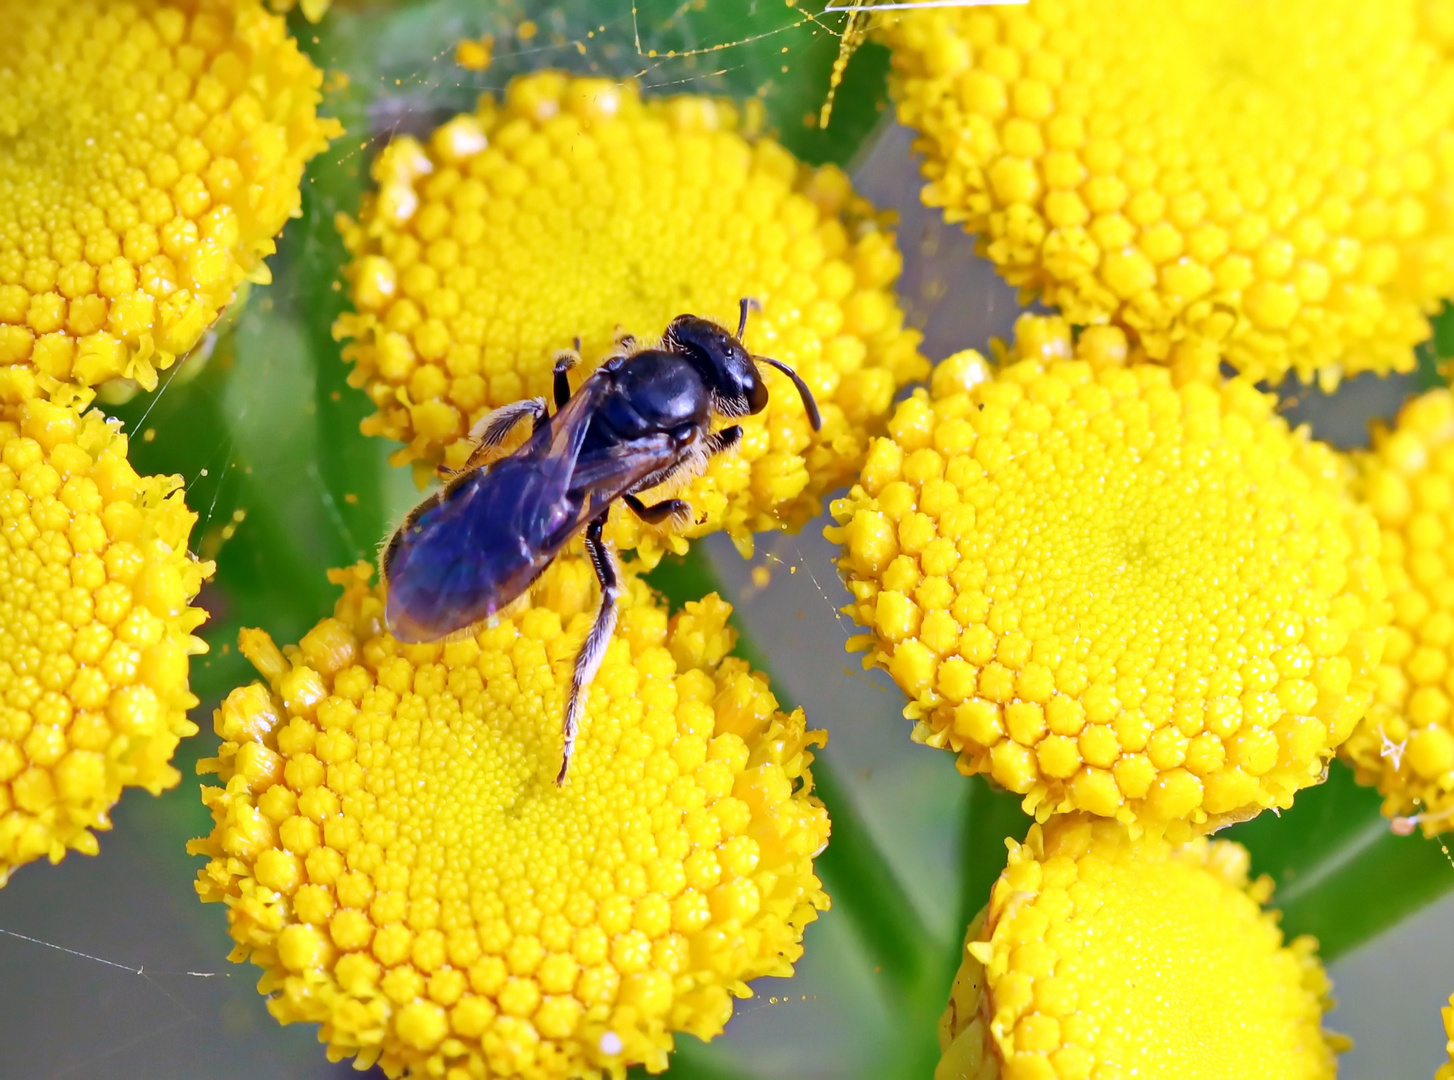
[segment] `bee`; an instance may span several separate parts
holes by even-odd
[[[758,364],[770,365],[793,381],[814,432],[822,425],[812,393],[798,374],[780,361],[751,354],[741,342],[751,301],[743,299],[736,334],[708,319],[684,313],[671,321],[658,347],[641,348],[629,337],[572,393],[568,373],[579,360],[579,349],[558,353],[553,370],[554,414],[541,396],[514,402],[485,415],[469,432],[476,444],[464,466],[407,516],[385,545],[380,566],[387,589],[385,620],[390,631],[402,642],[436,641],[487,619],[521,596],[580,531],[601,590],[591,628],[576,658],[563,723],[563,752],[557,785],[566,778],[588,690],[616,624],[619,587],[618,559],[602,535],[611,506],[619,500],[646,523],[688,522],[693,511],[685,501],[671,497],[647,506],[637,494],[700,473],[712,456],[735,449],[744,434],[739,424],[713,430],[713,420],[760,413],[769,398]],[[517,449],[501,457],[500,448],[518,425],[529,419],[532,433]]]

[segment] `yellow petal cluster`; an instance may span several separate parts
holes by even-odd
[[[1372,451],[1360,457],[1360,493],[1378,521],[1382,534],[1381,560],[1394,615],[1373,706],[1340,753],[1355,767],[1360,781],[1375,786],[1385,796],[1384,811],[1390,817],[1415,814],[1429,836],[1450,828],[1454,802],[1454,556],[1454,393],[1440,388],[1406,403],[1393,430],[1375,427]]]
[[[714,318],[735,330],[740,297],[762,302],[745,335],[749,347],[794,366],[814,392],[823,414],[823,430],[814,436],[791,382],[765,369],[771,402],[764,414],[739,420],[746,432],[738,452],[719,456],[683,495],[705,521],[688,528],[689,536],[724,527],[746,548],[754,531],[802,523],[818,510],[818,497],[854,476],[872,434],[882,430],[897,388],[928,371],[891,291],[902,264],[892,236],[836,167],[808,170],[772,139],[746,137],[734,106],[698,96],[642,101],[634,85],[544,72],[513,80],[499,105],[487,94],[476,113],[457,116],[424,142],[396,138],[373,165],[377,187],[358,220],[340,223],[354,260],[347,271],[356,312],[340,319],[335,333],[354,339],[344,352],[356,365],[351,381],[367,390],[379,410],[364,430],[406,442],[393,460],[461,465],[470,448],[460,438],[489,409],[527,396],[548,395],[554,354],[580,336],[588,369],[609,352],[619,331],[655,339],[674,316],[687,312]],[[658,554],[664,538],[624,514],[613,525],[616,544]]]
[[[731,656],[730,606],[713,595],[672,616],[636,575],[625,577],[620,623],[593,686],[567,783],[557,787],[561,724],[570,669],[595,601],[595,574],[580,556],[565,556],[549,568],[528,604],[460,641],[404,647],[383,630],[383,601],[364,564],[333,577],[346,587],[334,613],[283,653],[260,631],[244,632],[242,649],[269,681],[236,689],[215,714],[222,752],[210,763],[226,786],[203,789],[216,827],[191,849],[211,857],[197,884],[204,900],[226,902],[236,961],[250,958],[266,971],[259,986],[279,1020],[318,1022],[331,1056],[380,1064],[388,1075],[540,1078],[619,1076],[631,1063],[662,1071],[676,1031],[715,1037],[753,977],[791,974],[804,926],[829,904],[811,867],[830,829],[807,768],[824,733],[805,730],[803,715],[780,713],[764,678]]]
[[[0,1],[0,223],[0,400],[13,402],[126,376],[150,390],[163,370],[195,345],[245,280],[265,281],[274,237],[298,210],[303,166],[341,128],[316,116],[321,75],[289,39],[283,20],[264,11],[259,0]]]
[[[981,247],[1009,281],[1057,306],[1074,324],[1115,322],[1136,333],[1152,358],[1188,361],[1215,378],[1218,353],[1255,380],[1277,380],[1290,370],[1333,383],[1341,372],[1412,370],[1414,346],[1430,334],[1427,316],[1454,286],[1454,66],[1424,18],[1443,9],[1420,0],[1296,0],[1228,5],[1217,0],[1127,0],[1110,12],[1094,0],[1031,0],[1026,6],[942,7],[906,13],[888,25],[899,117],[921,133],[915,146],[925,157],[925,201],[982,236]]]
[[[192,633],[205,613],[188,605],[213,567],[188,557],[187,540],[196,516],[185,507],[180,476],[139,477],[126,460],[127,439],[95,411],[82,416],[72,408],[36,399],[0,413],[0,886],[15,867],[44,856],[57,863],[69,848],[93,855],[99,849],[92,829],[110,828],[108,813],[126,787],[143,787],[155,794],[176,784],[181,776],[169,763],[180,738],[197,732],[185,713],[198,702],[188,689],[189,656],[206,648]]]
[[[845,610],[870,631],[861,643],[908,695],[915,740],[958,752],[961,772],[991,774],[1040,818],[1074,809],[1146,824],[1186,820],[1198,825],[1290,805],[1295,791],[1320,781],[1331,751],[1347,738],[1371,700],[1387,615],[1375,522],[1347,493],[1343,465],[1333,451],[1275,415],[1276,400],[1243,382],[1173,386],[1170,372],[1157,365],[1114,366],[1126,343],[1114,327],[1088,330],[1073,347],[1063,322],[1025,316],[1016,349],[994,373],[974,351],[957,354],[936,367],[931,388],[900,404],[885,438],[874,440],[859,484],[833,506],[842,573],[854,600]]]
[[[1248,883],[1248,852],[1237,843],[1200,838],[1180,847],[1145,837],[1133,840],[1122,826],[1075,815],[1032,827],[1024,844],[1010,843],[1009,864],[994,886],[988,907],[968,930],[962,960],[940,1028],[941,1059],[934,1080],[1084,1080],[1117,1077],[1193,1080],[1319,1080],[1336,1076],[1336,1054],[1348,1048],[1347,1039],[1321,1030],[1322,1014],[1332,1006],[1330,983],[1316,955],[1316,939],[1303,936],[1284,946],[1276,912],[1263,909],[1272,892],[1269,878]]]

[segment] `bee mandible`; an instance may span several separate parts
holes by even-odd
[[[585,548],[600,584],[600,600],[585,642],[575,660],[563,726],[563,753],[556,784],[564,783],[590,684],[599,667],[616,622],[620,578],[615,554],[602,535],[611,505],[619,499],[646,523],[689,522],[692,511],[685,501],[671,497],[647,506],[637,494],[669,481],[687,479],[701,472],[710,457],[733,449],[743,437],[740,424],[713,430],[712,420],[759,413],[767,406],[768,392],[757,365],[768,364],[793,380],[814,432],[822,426],[817,406],[806,383],[786,363],[749,353],[742,342],[751,301],[743,299],[736,335],[708,319],[684,313],[671,321],[658,347],[640,348],[629,337],[572,393],[567,372],[579,361],[579,349],[558,354],[553,371],[554,414],[540,396],[510,403],[486,415],[470,431],[476,445],[464,467],[408,515],[384,547],[380,566],[387,589],[385,617],[389,630],[402,642],[435,641],[487,619],[521,596],[582,528]],[[529,419],[534,426],[525,443],[502,457],[499,449],[519,423]]]

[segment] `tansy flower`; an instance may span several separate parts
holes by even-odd
[[[1376,426],[1372,451],[1360,456],[1360,492],[1382,529],[1381,559],[1394,617],[1382,665],[1378,670],[1375,702],[1342,751],[1362,782],[1376,786],[1385,797],[1384,812],[1392,817],[1420,812],[1417,819],[1398,822],[1404,828],[1420,822],[1429,836],[1449,828],[1454,807],[1454,666],[1454,577],[1450,541],[1454,533],[1454,393],[1441,388],[1406,403],[1392,431]]]
[[[1040,817],[1076,809],[1143,823],[1220,820],[1290,805],[1295,791],[1320,781],[1327,760],[1369,705],[1386,614],[1373,517],[1350,499],[1336,453],[1275,416],[1276,400],[1241,381],[1174,387],[1168,370],[1148,364],[1114,367],[1126,343],[1114,327],[1087,330],[1073,349],[1061,321],[1022,317],[1019,344],[993,376],[977,352],[960,353],[935,368],[931,393],[919,392],[899,406],[886,437],[874,441],[859,485],[833,506],[853,617],[872,632],[861,642],[906,692],[916,740],[958,752],[961,772],[990,774]]]
[[[281,18],[265,13],[258,0],[145,0],[141,2],[0,0],[0,174],[0,400],[13,402],[125,376],[151,389],[158,374],[195,345],[244,280],[265,281],[273,239],[299,207],[303,164],[341,130],[335,122],[317,119],[320,73],[298,51]]]
[[[188,605],[213,567],[189,557],[186,544],[196,516],[184,505],[180,477],[139,477],[126,460],[127,439],[95,411],[82,417],[73,409],[36,399],[0,414],[0,642],[0,886],[15,867],[45,855],[56,863],[70,848],[94,855],[99,848],[92,829],[109,829],[108,812],[126,787],[144,787],[154,794],[177,783],[180,775],[169,763],[180,738],[197,731],[185,714],[198,700],[188,691],[188,657],[206,648],[192,633],[205,614]]]
[[[1075,324],[1117,322],[1137,334],[1150,356],[1214,378],[1222,356],[1255,380],[1277,380],[1289,370],[1335,382],[1340,372],[1412,370],[1413,346],[1431,333],[1426,316],[1454,287],[1454,68],[1423,18],[1442,9],[1416,0],[1307,0],[1229,5],[1211,0],[1128,0],[1111,11],[1093,0],[1033,0],[1025,7],[938,8],[902,14],[883,31],[893,50],[893,88],[901,120],[919,130],[928,202],[982,236],[982,248],[1009,281],[1057,306]]]
[[[269,681],[234,690],[215,715],[223,747],[214,767],[226,786],[204,790],[216,827],[192,850],[212,856],[197,885],[203,899],[227,903],[236,961],[249,957],[266,971],[259,986],[280,1021],[318,1021],[332,1057],[356,1055],[361,1068],[377,1061],[390,1076],[598,1077],[636,1063],[663,1070],[675,1030],[710,1038],[719,1033],[752,977],[791,974],[804,925],[829,903],[811,869],[830,827],[807,768],[824,733],[805,730],[803,713],[781,714],[764,678],[733,657],[728,605],[713,595],[672,617],[638,576],[625,574],[620,622],[596,680],[567,783],[557,787],[561,720],[571,665],[595,600],[594,575],[583,557],[557,559],[525,605],[470,637],[444,644],[402,646],[382,629],[383,598],[368,586],[369,567],[334,573],[346,589],[334,612],[284,655],[259,631],[244,632],[242,649]]]
[[[476,114],[456,116],[424,143],[400,137],[381,153],[372,170],[378,186],[357,223],[340,222],[354,260],[347,272],[357,313],[341,318],[335,332],[355,339],[344,352],[379,410],[364,430],[406,442],[393,460],[460,465],[470,450],[461,437],[486,410],[549,390],[554,354],[580,336],[589,369],[609,351],[619,332],[653,339],[684,311],[714,318],[735,330],[740,297],[756,298],[763,309],[748,320],[748,347],[794,366],[814,392],[823,414],[823,430],[814,437],[798,395],[785,377],[764,369],[771,400],[764,414],[739,419],[746,433],[738,451],[714,459],[705,475],[681,494],[706,521],[688,528],[691,535],[726,526],[741,547],[750,548],[752,531],[801,523],[817,511],[819,495],[847,482],[861,463],[869,435],[883,428],[896,388],[928,371],[890,290],[902,263],[892,238],[838,168],[807,169],[770,138],[744,138],[733,106],[699,96],[642,101],[634,85],[543,72],[512,81],[500,106],[486,95]],[[618,546],[640,545],[648,559],[658,556],[663,538],[624,513],[612,525]]]
[[[997,1077],[1055,1080],[1140,1076],[1186,1080],[1317,1080],[1336,1076],[1335,1054],[1348,1048],[1348,1040],[1321,1029],[1322,1014],[1332,1006],[1328,978],[1316,957],[1316,939],[1303,936],[1284,946],[1277,913],[1263,908],[1272,893],[1270,878],[1248,883],[1248,852],[1233,842],[1200,839],[1179,847],[1146,837],[1133,841],[1122,826],[1075,815],[1032,827],[1024,844],[1010,843],[1009,864],[993,888],[990,904],[971,926],[939,1035],[944,1054],[934,1080],[987,1080]]]

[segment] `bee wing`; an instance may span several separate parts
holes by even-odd
[[[586,517],[593,516],[613,500],[638,488],[644,480],[669,468],[681,458],[681,449],[669,434],[659,433],[618,444],[578,458],[572,478],[572,490],[580,495],[587,508]]]

